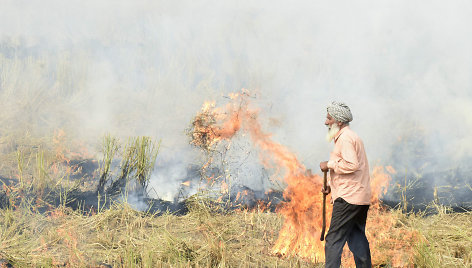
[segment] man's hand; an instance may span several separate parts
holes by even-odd
[[[331,190],[330,186],[327,186],[325,190],[322,186],[321,191],[324,195],[326,195],[330,194]]]
[[[327,166],[328,162],[329,161],[325,161],[320,163],[320,168],[323,172],[327,172],[329,171],[328,164]],[[331,190],[330,186],[326,186],[326,188],[322,188],[321,191],[324,195],[328,195],[331,191]],[[326,177],[326,174],[325,175]]]
[[[320,167],[321,171],[326,172],[329,170],[327,163],[328,165],[328,161],[325,161],[320,163]]]

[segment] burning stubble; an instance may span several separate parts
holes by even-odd
[[[205,104],[199,114],[195,117],[190,130],[191,143],[205,150],[216,148],[218,143],[228,142],[239,132],[245,133],[249,135],[253,145],[259,149],[259,159],[262,166],[274,171],[272,180],[283,182],[286,186],[284,193],[285,201],[280,204],[277,211],[284,216],[284,223],[281,229],[277,240],[272,249],[272,253],[284,257],[295,255],[315,263],[324,261],[324,243],[319,240],[322,223],[322,195],[320,191],[322,183],[321,176],[307,173],[306,167],[298,160],[297,156],[286,147],[275,141],[269,133],[264,132],[259,121],[258,110],[250,105],[251,93],[245,90],[238,94],[231,94],[229,104],[217,108],[213,102],[210,106]],[[379,198],[386,190],[391,177],[382,167],[375,167],[372,176],[371,184],[373,193],[372,198],[372,209],[370,214],[374,222],[383,219],[384,215],[381,211]],[[375,236],[392,228],[391,224],[379,225],[373,230],[367,232],[373,246],[383,242]],[[225,191],[231,191],[222,176],[220,183],[225,187]],[[326,216],[329,220],[331,213],[331,206]],[[336,127],[332,127],[332,132],[337,133]],[[345,261],[349,263],[349,257],[345,257]],[[411,250],[405,250],[411,255]],[[381,257],[373,255],[376,259]],[[393,171],[393,167],[387,169]]]
[[[470,202],[470,155],[472,144],[469,135],[472,129],[471,61],[471,3],[435,1],[426,5],[406,0],[346,3],[301,1],[295,5],[281,2],[265,1],[252,2],[230,1],[209,4],[204,1],[142,1],[138,2],[117,1],[48,0],[40,2],[4,1],[0,10],[0,105],[3,109],[0,118],[3,134],[8,141],[0,143],[2,151],[18,145],[23,136],[51,137],[58,128],[83,141],[90,150],[106,132],[122,138],[145,135],[164,140],[158,166],[152,175],[150,183],[160,190],[159,196],[173,198],[188,170],[198,156],[188,145],[183,130],[205,100],[244,87],[258,88],[260,92],[260,114],[268,114],[279,121],[277,129],[271,129],[271,139],[281,141],[293,151],[303,163],[315,163],[325,158],[328,150],[321,125],[306,122],[323,122],[325,106],[332,99],[342,99],[351,104],[356,113],[355,128],[364,139],[369,159],[396,167],[395,184],[401,185],[406,199],[425,203],[433,191],[423,185],[438,185],[437,200],[443,202],[459,197]],[[406,189],[411,177],[422,179],[421,191],[408,195]],[[233,125],[217,135],[228,138],[228,134],[245,132]],[[454,189],[450,196],[441,195],[446,189]],[[274,170],[275,164],[269,159],[264,161]],[[457,178],[465,178],[459,184]]]

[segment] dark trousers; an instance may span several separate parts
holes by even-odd
[[[343,198],[337,198],[334,202],[330,227],[325,239],[326,240],[325,249],[325,258],[326,260],[325,267],[330,268],[338,268],[341,264],[341,257],[343,248],[347,240],[349,248],[354,256],[356,267],[366,267],[371,268],[371,258],[369,244],[365,234],[365,227],[369,205],[355,205],[347,203]]]

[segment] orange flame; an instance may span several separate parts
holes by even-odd
[[[54,149],[55,153],[56,161],[61,162],[69,163],[73,159],[81,159],[90,158],[93,156],[89,152],[86,146],[81,142],[76,140],[72,141],[69,136],[67,138],[66,132],[62,129],[58,129],[54,131],[53,140]],[[74,151],[71,150],[70,147],[74,147]]]
[[[386,194],[391,177],[388,173],[385,173],[383,166],[375,166],[371,174],[371,189],[372,193],[371,202],[371,208],[378,209],[380,208],[380,202],[379,198],[384,194]],[[395,170],[390,165],[385,168],[390,174],[395,174]]]
[[[317,175],[308,175],[305,167],[288,148],[272,140],[271,135],[263,131],[258,120],[258,111],[249,107],[248,92],[234,93],[230,95],[231,102],[223,109],[218,109],[205,103],[202,112],[216,119],[215,124],[203,125],[205,124],[194,125],[198,135],[205,133],[206,141],[201,144],[211,145],[222,139],[230,139],[240,130],[250,134],[251,141],[260,149],[260,158],[263,165],[276,171],[274,176],[283,181],[288,185],[284,193],[285,200],[291,200],[284,203],[279,212],[285,216],[285,222],[280,234],[272,252],[283,255],[291,255],[296,254],[301,257],[316,261],[323,259],[324,245],[319,241],[321,226],[321,212],[322,196],[320,192],[322,178]],[[200,117],[200,122],[205,121]]]

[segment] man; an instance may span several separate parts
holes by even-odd
[[[327,137],[328,141],[334,140],[334,148],[328,161],[319,163],[321,170],[325,172],[330,171],[329,187],[322,189],[323,194],[332,193],[333,209],[330,227],[326,237],[325,252],[326,268],[340,267],[342,250],[346,242],[354,256],[356,267],[371,267],[371,258],[369,244],[365,234],[365,229],[367,214],[369,208],[371,196],[369,168],[362,140],[348,127],[353,118],[349,107],[343,103],[333,102],[327,109],[327,118],[324,124],[329,128]]]

